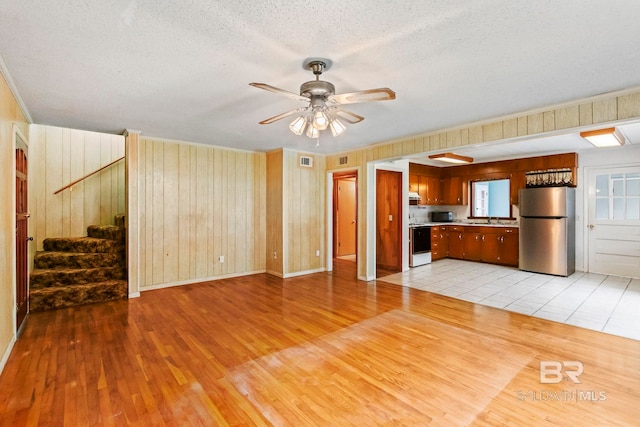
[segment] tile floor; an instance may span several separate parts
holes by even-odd
[[[463,300],[581,327],[630,338],[640,340],[640,279],[635,279],[598,274],[577,272],[568,277],[563,277],[527,272],[513,268],[459,260],[445,259],[423,266],[412,268],[407,272],[393,274],[377,280],[449,296]]]

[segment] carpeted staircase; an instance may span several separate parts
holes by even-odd
[[[114,225],[92,225],[87,228],[88,237],[66,238],[48,238],[43,241],[44,250],[35,254],[34,269],[30,276],[30,311],[40,311],[72,306],[127,298],[125,243],[124,215],[116,215]]]

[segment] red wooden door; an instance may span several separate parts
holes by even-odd
[[[28,255],[28,218],[29,216],[27,208],[28,193],[27,180],[27,156],[25,150],[18,148],[16,150],[16,312],[16,331],[20,327],[27,314],[28,308],[28,269],[27,265]]]
[[[376,226],[377,230],[376,239],[376,260],[378,266],[390,270],[401,271],[402,265],[402,173],[398,172],[383,170],[377,170],[376,179]]]

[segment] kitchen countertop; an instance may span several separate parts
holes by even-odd
[[[425,223],[410,223],[409,227],[434,226],[471,226],[494,227],[505,227],[518,228],[520,224],[516,223],[493,223],[489,224],[485,222],[483,223],[459,222],[427,222]]]

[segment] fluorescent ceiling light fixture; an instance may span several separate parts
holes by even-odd
[[[598,148],[619,146],[625,143],[624,136],[616,127],[581,132],[579,135]]]
[[[465,164],[473,162],[473,158],[452,153],[443,153],[439,154],[430,155],[429,158],[432,159],[445,162],[457,164]]]

